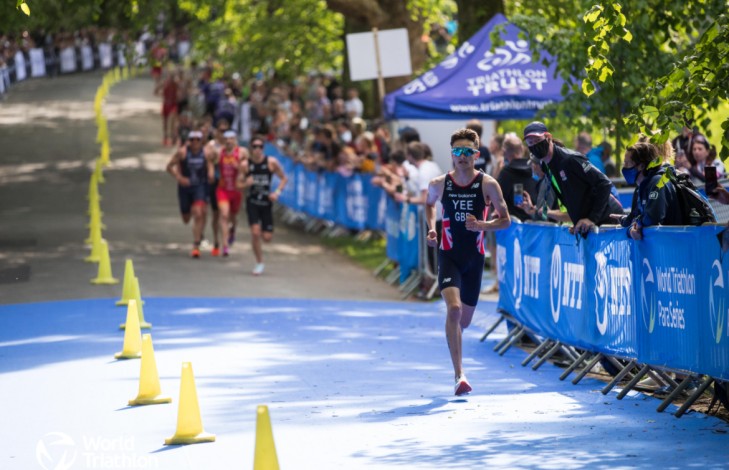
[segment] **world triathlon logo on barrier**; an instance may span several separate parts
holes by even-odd
[[[710,277],[709,302],[710,320],[716,344],[720,343],[723,336],[724,327],[727,315],[727,312],[724,305],[724,278],[720,261],[716,259],[712,265]],[[729,329],[727,333],[729,336]]]
[[[629,260],[629,251],[625,250],[625,245],[617,244],[608,245],[603,251],[595,253],[596,266],[595,277],[595,305],[596,323],[599,333],[604,336],[607,331],[609,316],[626,316],[631,315],[631,295],[632,287],[631,264]]]
[[[650,334],[654,331],[656,316],[656,294],[655,279],[653,271],[649,262],[646,258],[643,257],[641,271],[641,313],[644,325]]]

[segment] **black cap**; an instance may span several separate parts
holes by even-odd
[[[538,121],[534,121],[527,125],[524,130],[524,139],[531,135],[541,136],[549,131],[544,123]]]

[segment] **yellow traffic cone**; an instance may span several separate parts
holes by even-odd
[[[162,396],[160,384],[154,353],[151,336],[149,333],[142,335],[142,347],[140,372],[139,391],[136,398],[128,402],[129,406],[147,405],[169,403],[172,401],[171,397]]]
[[[135,276],[134,272],[133,263],[131,259],[127,259],[125,262],[125,270],[124,275],[122,295],[120,300],[116,302],[116,306],[123,306],[127,305],[129,300],[134,298],[134,288]]]
[[[87,196],[87,199],[91,201],[94,198],[99,201],[102,199],[99,193],[98,188],[98,176],[92,171],[91,177],[89,181],[89,188]]]
[[[164,444],[171,445],[190,444],[215,441],[215,434],[206,433],[203,429],[191,362],[183,362],[182,367],[182,374],[178,409],[177,426],[175,433],[171,438],[165,439]]]
[[[98,201],[96,203],[90,206],[90,219],[87,228],[89,228],[89,236],[85,239],[84,243],[88,244],[92,244],[94,239],[94,230],[97,229],[101,230],[106,229],[106,227],[101,220],[102,213],[99,208]]]
[[[103,164],[99,158],[97,158],[95,162],[95,166],[94,173],[97,179],[98,183],[102,184],[105,183],[105,179],[103,175]]]
[[[96,223],[91,225],[91,232],[90,236],[91,240],[91,252],[89,256],[84,259],[85,262],[92,262],[96,263],[100,262],[101,258],[101,243],[103,240],[101,237],[101,229],[100,224]]]
[[[117,278],[113,278],[111,268],[108,246],[107,242],[103,238],[100,242],[100,256],[97,277],[89,281],[93,284],[115,284],[119,282]]]
[[[108,124],[106,119],[102,115],[97,118],[97,128],[98,126],[96,141],[98,143],[100,143],[107,138],[108,130]]]
[[[101,144],[101,149],[100,158],[104,166],[108,166],[110,163],[110,150],[109,143],[108,139],[104,140]]]
[[[254,470],[278,470],[279,468],[270,419],[268,408],[266,405],[258,405],[257,409],[256,438],[254,464]]]
[[[132,286],[132,295],[131,299],[135,299],[138,311],[138,321],[140,328],[145,329],[149,329],[153,326],[149,323],[144,320],[143,305],[144,303],[141,299],[141,294],[139,280],[136,276],[135,278],[134,276]],[[120,329],[125,329],[126,323],[120,324]]]
[[[127,316],[127,323],[130,327],[125,330],[123,348],[121,352],[115,354],[115,359],[128,359],[141,357],[141,331],[139,327],[136,301],[132,300],[128,303]]]

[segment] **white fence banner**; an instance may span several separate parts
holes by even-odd
[[[107,43],[100,43],[98,47],[100,60],[100,64],[103,69],[111,68],[113,64],[112,51],[111,45]]]
[[[68,73],[75,72],[77,68],[76,59],[76,53],[74,47],[68,47],[61,50],[60,55],[60,69],[61,73]]]
[[[94,63],[93,56],[93,52],[91,46],[87,45],[81,46],[82,65],[82,69],[84,71],[93,69]]]
[[[21,51],[17,51],[14,57],[15,61],[16,73],[16,81],[20,82],[21,81],[27,78],[26,65],[25,58]]]
[[[31,67],[31,77],[42,77],[46,75],[45,58],[43,49],[39,48],[34,48],[29,51]]]

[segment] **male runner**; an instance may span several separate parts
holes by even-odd
[[[249,189],[246,201],[247,214],[251,232],[251,239],[253,251],[256,259],[256,264],[252,273],[257,276],[263,274],[264,268],[261,241],[271,242],[273,233],[273,215],[272,210],[273,204],[280,195],[287,182],[287,177],[284,173],[281,165],[276,158],[264,155],[264,139],[255,136],[250,143],[251,152],[248,160],[243,162],[241,174],[243,180],[239,186],[244,189]],[[271,180],[274,174],[281,180],[275,191],[271,192]]]
[[[230,129],[230,125],[228,121],[224,119],[220,119],[213,129],[213,138],[205,144],[206,151],[212,155],[214,167],[214,177],[213,184],[209,187],[210,191],[210,204],[212,212],[211,228],[213,232],[213,248],[211,252],[212,256],[220,256],[220,244],[219,240],[220,232],[220,214],[217,197],[215,192],[220,178],[218,162],[220,158],[220,150],[224,147],[225,143],[224,133]]]
[[[223,135],[226,144],[220,150],[218,161],[219,178],[216,190],[216,195],[220,216],[220,230],[222,234],[223,252],[224,257],[229,256],[229,246],[234,242],[237,215],[241,206],[242,196],[240,190],[236,187],[243,161],[248,158],[247,149],[237,146],[237,134],[231,130],[227,130]]]
[[[167,171],[178,181],[178,199],[183,222],[187,225],[192,215],[193,221],[193,249],[190,255],[194,258],[200,258],[200,243],[205,222],[208,196],[208,184],[213,181],[214,173],[212,154],[203,147],[202,140],[202,132],[195,130],[188,133],[188,144],[180,147],[172,156],[167,166]]]
[[[474,163],[479,154],[479,138],[475,131],[468,129],[460,129],[453,133],[450,139],[453,170],[432,180],[429,185],[426,203],[426,221],[428,226],[427,245],[434,247],[438,244],[438,235],[435,229],[436,218],[435,204],[440,199],[443,209],[442,225],[438,258],[438,280],[441,294],[447,306],[446,335],[455,374],[455,395],[459,396],[470,392],[472,388],[465,376],[462,365],[462,330],[470,325],[479,296],[484,265],[484,232],[507,228],[511,222],[500,186],[493,178],[475,169]],[[493,205],[498,218],[485,220],[488,205]]]

